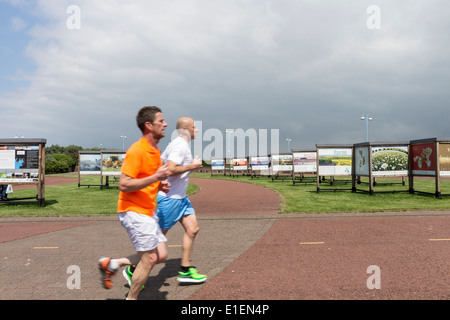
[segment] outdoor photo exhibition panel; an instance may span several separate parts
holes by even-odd
[[[293,184],[297,183],[296,182],[296,177],[298,176],[300,182],[306,183],[310,182],[315,183],[315,177],[312,177],[312,179],[308,179],[308,177],[305,177],[305,174],[310,174],[315,175],[317,172],[317,154],[316,150],[312,151],[313,150],[292,150],[293,166],[292,176]]]
[[[267,156],[252,156],[249,161],[250,163],[250,167],[251,177],[253,178],[257,176],[267,176],[270,174],[269,169],[269,157]]]
[[[101,151],[79,151],[79,166],[78,183],[78,187],[82,186],[86,186],[90,187],[91,185],[86,185],[81,184],[81,175],[101,175]],[[99,185],[92,185],[93,186],[101,186]]]
[[[79,151],[79,164],[78,187],[83,186],[100,186],[101,188],[110,186],[110,177],[114,178],[114,182],[117,182],[120,176],[121,167],[126,155],[125,151],[111,150],[103,150],[101,151]],[[81,184],[81,175],[95,175],[100,176],[100,185],[94,185],[90,184],[86,185]],[[105,184],[104,181],[104,176],[105,178]]]
[[[410,172],[409,187],[411,193],[417,192],[422,193],[431,193],[429,192],[420,191],[414,189],[414,177],[435,177],[435,193],[436,197],[446,196],[450,195],[449,193],[441,193],[441,177],[450,177],[450,138],[428,138],[430,139],[412,140],[410,143]]]
[[[272,155],[270,156],[271,164],[270,168],[271,170],[272,181],[280,178],[284,180],[284,178],[288,177],[292,177],[292,165],[293,167],[292,153],[290,154],[280,154]]]
[[[225,175],[225,159],[221,158],[222,159],[213,159],[215,158],[211,159],[211,176],[213,176],[215,174],[221,174]]]
[[[374,193],[374,186],[384,184],[392,185],[397,184],[405,185],[405,178],[409,175],[408,166],[409,142],[377,142],[373,143],[369,142],[354,144],[352,186],[353,191],[361,191],[366,192],[367,190],[356,188],[356,184],[360,184],[367,183],[361,181],[360,177],[368,177],[369,195]],[[382,177],[401,178],[401,182],[396,182],[392,181],[381,183],[376,181],[376,177]],[[378,192],[408,192],[408,189],[399,189],[395,190],[376,191]]]
[[[37,190],[36,198],[16,198],[9,196],[6,202],[11,203],[36,203],[40,206],[45,206],[45,149],[46,139],[0,139],[0,184],[13,186],[22,184],[29,185],[35,185]],[[30,199],[36,199],[33,201]]]
[[[102,173],[101,176],[101,188],[110,186],[110,177],[115,181],[113,182],[118,182],[121,172],[122,165],[126,155],[125,151],[114,151],[109,150],[105,151],[102,151],[101,164]],[[103,177],[105,177],[105,183],[103,183]]]
[[[320,183],[323,183],[320,178],[322,177],[329,176],[331,185],[335,185],[338,183],[342,183],[347,184],[351,180],[336,180],[335,177],[347,177],[351,178],[352,172],[352,159],[353,145],[316,145],[317,159],[317,190],[318,192],[322,190],[327,191],[332,190],[330,191],[352,190],[351,188],[346,189],[340,188],[336,188],[330,189],[320,188]]]
[[[248,175],[248,158],[234,158],[231,165],[231,173],[233,176],[236,175]]]

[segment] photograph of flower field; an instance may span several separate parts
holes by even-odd
[[[407,147],[392,147],[388,148],[372,148],[372,169],[375,171],[393,171],[408,170],[408,156]]]

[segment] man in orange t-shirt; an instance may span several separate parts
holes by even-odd
[[[162,166],[159,149],[152,147],[143,136],[139,141],[132,145],[127,152],[127,154],[121,170],[121,174],[124,175],[121,179],[131,181],[134,179],[144,179],[151,176],[156,172],[158,168]],[[159,183],[156,182],[138,190],[131,192],[123,188],[120,190],[117,213],[131,211],[149,216],[153,216],[153,211],[155,207],[155,200],[159,187]]]
[[[115,274],[119,267],[131,265],[136,265],[127,299],[137,299],[139,292],[146,282],[151,271],[155,264],[164,262],[167,256],[166,239],[159,226],[157,216],[153,213],[156,206],[156,194],[160,190],[168,193],[170,184],[164,181],[168,176],[167,164],[162,166],[159,149],[156,144],[165,136],[165,129],[167,125],[160,109],[156,107],[142,107],[137,116],[137,124],[144,136],[128,149],[122,168],[119,184],[118,216],[122,226],[126,229],[132,243],[138,255],[127,258],[113,259],[104,257],[99,260],[99,266],[104,278],[104,286],[108,289],[113,286],[111,276]]]

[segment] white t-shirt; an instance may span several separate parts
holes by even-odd
[[[163,163],[166,164],[170,160],[181,166],[184,166],[191,163],[193,159],[189,144],[182,137],[178,137],[171,141],[161,156]],[[170,176],[166,181],[170,182],[170,190],[167,194],[159,190],[160,195],[168,197],[175,199],[182,199],[186,197],[186,189],[189,182],[189,178],[191,171],[187,171],[179,175]]]

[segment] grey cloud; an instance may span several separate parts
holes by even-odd
[[[120,134],[128,134],[127,144],[140,136],[134,122],[135,113],[142,105],[160,105],[172,129],[177,118],[185,114],[202,121],[205,128],[280,129],[280,147],[285,148],[285,138],[292,138],[291,147],[311,147],[316,143],[346,143],[361,142],[365,136],[364,124],[359,117],[364,113],[370,113],[374,119],[370,124],[370,135],[375,140],[405,140],[435,136],[449,136],[446,123],[449,80],[449,42],[447,33],[450,15],[445,1],[322,1],[287,1],[187,1],[133,1],[125,4],[119,1],[79,1],[82,17],[80,30],[65,29],[65,8],[72,3],[61,1],[56,7],[45,1],[39,2],[39,11],[49,23],[33,27],[31,32],[33,40],[28,47],[28,55],[38,63],[38,69],[27,76],[31,81],[30,87],[0,97],[0,106],[16,110],[5,114],[6,126],[0,129],[2,137],[19,130],[18,123],[26,123],[25,136],[42,136],[52,143],[89,146],[100,143],[104,146],[121,147]],[[377,4],[381,10],[381,30],[367,30],[367,6]]]

